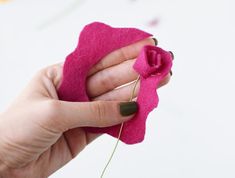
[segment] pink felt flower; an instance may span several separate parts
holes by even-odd
[[[66,59],[63,70],[63,77],[61,85],[58,91],[58,95],[61,100],[70,101],[90,101],[86,91],[86,78],[89,70],[106,55],[115,50],[120,48],[150,37],[152,34],[133,28],[114,28],[102,23],[96,22],[88,25],[84,28],[80,35],[78,45],[74,52],[71,53]],[[134,68],[140,75],[140,88],[137,100],[139,106],[139,110],[134,118],[124,124],[120,140],[128,144],[134,144],[143,141],[145,133],[145,127],[147,116],[158,104],[158,97],[156,91],[158,85],[161,79],[165,77],[170,70],[172,64],[170,53],[165,51],[160,48],[153,46],[145,46],[136,61]],[[106,133],[114,137],[118,137],[120,125],[103,128],[83,128],[88,131],[98,133]]]
[[[158,47],[152,46],[144,46],[139,56],[134,65],[134,69],[144,78],[147,78],[153,76],[154,78],[154,76],[161,80],[164,77],[168,74],[171,68],[172,64],[172,57],[171,53],[164,50]]]
[[[157,93],[157,89],[160,82],[170,72],[172,65],[172,57],[171,53],[162,49],[158,47],[148,45],[150,46],[144,46],[135,63],[133,67],[140,75],[140,89],[137,98],[137,102],[139,106],[139,110],[134,117],[134,118],[124,124],[120,140],[128,144],[133,144],[142,142],[144,139],[146,127],[146,121],[149,114],[152,110],[158,106],[159,99]],[[104,128],[100,129],[113,136],[117,137],[119,132],[120,126],[112,126],[114,127]],[[97,129],[94,130],[97,131]]]

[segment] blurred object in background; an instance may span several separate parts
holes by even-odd
[[[152,27],[153,28],[158,26],[160,20],[158,19],[160,18],[154,17],[147,23],[148,28],[149,27]]]
[[[63,8],[64,9],[60,11],[56,14],[55,14],[46,20],[41,24],[38,26],[38,30],[41,30],[57,22],[74,11],[78,9],[77,8],[83,4],[85,0],[74,0],[74,1],[70,3],[67,7]]]
[[[8,0],[0,0],[0,4],[2,4],[10,1]]]

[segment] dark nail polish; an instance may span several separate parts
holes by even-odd
[[[170,55],[171,53],[172,59],[173,61],[174,59],[174,55],[172,51],[169,51]]]
[[[173,74],[172,69],[170,72],[171,77]]]
[[[158,42],[156,38],[152,38],[154,41],[156,47],[158,44]]]
[[[120,103],[120,114],[123,116],[128,116],[133,114],[137,112],[138,110],[138,106],[137,102],[122,102],[124,103]]]

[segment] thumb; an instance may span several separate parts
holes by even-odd
[[[82,102],[73,102],[57,101],[59,102],[57,110],[57,114],[58,114],[55,121],[60,123],[60,127],[63,126],[65,130],[74,128],[79,127],[106,127],[116,125],[126,121],[132,118],[135,113],[137,112],[138,108],[137,102],[132,102],[104,101]]]

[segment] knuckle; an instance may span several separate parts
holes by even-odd
[[[45,67],[41,69],[40,69],[36,72],[36,76],[44,76],[48,68],[49,67]]]
[[[104,126],[105,122],[105,117],[107,110],[106,112],[106,108],[103,102],[99,101],[95,102],[94,103],[92,106],[92,111],[94,112],[95,118],[100,127]]]
[[[97,71],[99,71],[105,68],[105,65],[102,59],[98,64],[94,66]]]
[[[120,54],[121,58],[125,59],[129,59],[129,53],[128,55],[129,50],[125,50],[125,48],[123,47],[121,48],[120,49]],[[131,47],[129,46],[127,47],[126,48],[126,49]]]
[[[62,68],[62,66],[57,64],[53,65],[50,66],[46,67],[45,67],[41,69],[36,72],[36,76],[47,76],[49,78],[54,78],[52,77],[56,76],[58,70]]]
[[[160,83],[159,87],[161,87],[168,84],[170,80],[171,76],[170,78],[170,75],[167,75]]]
[[[48,100],[47,102],[46,100],[45,109],[44,107],[45,112],[43,113],[45,113],[45,117],[50,119],[58,116],[58,114],[57,114],[60,109],[60,105],[58,101],[56,100]]]
[[[105,70],[107,71],[101,71],[100,73],[100,77],[101,81],[100,82],[103,87],[106,91],[108,90],[116,87],[115,82],[115,76],[114,78],[111,72],[108,71],[110,70]]]
[[[43,103],[44,109],[43,108],[44,112],[42,117],[39,122],[38,120],[37,123],[39,126],[50,133],[56,134],[59,132],[64,131],[64,127],[66,123],[63,122],[66,122],[62,119],[61,118],[60,112],[61,108],[61,104],[56,100],[48,100],[50,101],[46,101],[46,103]]]

